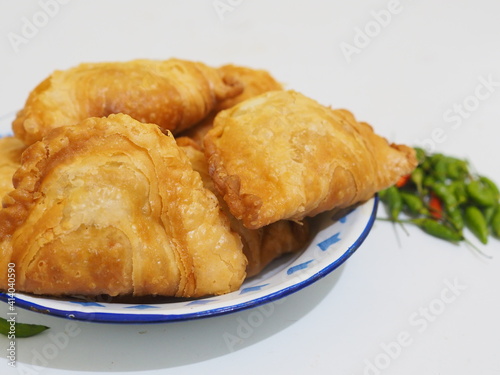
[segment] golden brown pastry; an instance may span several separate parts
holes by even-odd
[[[147,60],[136,60],[128,62],[100,63],[88,63],[63,71],[57,71],[37,86],[30,94],[24,108],[18,114],[13,124],[14,133],[28,145],[39,140],[52,129],[60,126],[76,124],[89,117],[100,117],[116,113],[125,113],[142,122],[154,123],[160,126],[162,130],[170,130],[175,134],[199,122],[211,112],[219,102],[240,94],[243,88],[239,82],[230,78],[224,79],[218,71],[201,63],[175,59],[170,59],[165,61]]]
[[[170,132],[165,135],[154,124],[141,124],[126,115],[118,114],[103,118],[90,118],[77,125],[58,128],[24,152],[22,165],[14,176],[15,190],[8,195],[10,203],[0,211],[0,288],[6,290],[6,263],[16,263],[16,290],[38,294],[94,296],[104,294],[111,295],[197,297],[231,292],[239,288],[245,276],[246,261],[239,236],[231,231],[227,219],[221,212],[215,195],[204,188],[199,174],[193,170],[185,154],[176,144]]]
[[[0,138],[0,206],[3,197],[13,189],[12,177],[20,165],[22,153],[26,147],[22,141],[14,137],[7,136],[7,137]]]
[[[247,99],[269,91],[282,90],[282,85],[278,82],[265,70],[252,69],[247,67],[232,65],[226,65],[217,69],[224,80],[230,82],[240,82],[243,87],[242,93],[234,97],[222,101],[216,105],[216,107],[209,116],[196,125],[186,130],[182,135],[187,136],[196,141],[199,145],[203,146],[203,139],[205,135],[213,126],[213,121],[216,114],[220,111],[231,107]]]
[[[331,110],[295,91],[272,91],[247,100],[227,110],[221,112],[215,117],[214,128],[205,136],[205,152],[208,159],[210,174],[233,215],[242,221],[247,228],[255,229],[283,219],[298,220],[335,208],[343,208],[368,199],[376,192],[395,183],[400,176],[410,173],[417,165],[414,149],[405,146],[390,144],[383,138],[375,134],[369,125],[357,122],[349,112]]]
[[[232,82],[241,82],[243,86],[243,90],[239,95],[224,100],[217,104],[215,109],[217,112],[224,109],[227,109],[245,100],[263,93],[270,91],[282,90],[283,88],[281,84],[267,71],[259,69],[254,69],[246,67],[229,64],[218,68],[219,73],[221,74],[225,81]]]
[[[248,261],[246,272],[248,277],[256,275],[262,271],[270,262],[282,255],[296,252],[304,248],[309,239],[310,231],[307,221],[300,223],[284,220],[282,220],[258,229],[249,229],[245,227],[241,221],[236,219],[230,212],[223,199],[218,195],[212,180],[209,175],[207,162],[203,153],[195,142],[189,138],[185,137],[181,137],[176,140],[190,160],[194,170],[200,173],[205,187],[215,193],[218,198],[222,210],[229,219],[232,230],[240,235],[243,243],[243,251]]]
[[[213,123],[216,113],[217,112],[212,112],[209,116],[199,123],[178,135],[178,137],[189,138],[193,140],[199,147],[203,148],[203,141],[206,134],[213,127]]]

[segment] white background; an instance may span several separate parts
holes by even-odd
[[[92,1],[73,0],[55,7],[53,1],[0,1],[0,117],[21,109],[31,89],[55,69],[64,69],[82,62],[175,57],[202,61],[213,66],[231,63],[267,69],[281,82],[329,106],[347,108],[392,141],[413,145],[424,144],[434,150],[469,159],[478,171],[500,183],[498,163],[500,132],[500,3],[492,0],[420,1],[270,1],[266,0]],[[500,374],[499,338],[500,334],[500,241],[493,240],[481,249],[495,256],[491,261],[480,257],[464,245],[457,246],[429,237],[410,227],[408,236],[388,223],[377,221],[367,240],[345,265],[313,285],[264,310],[252,309],[224,316],[188,322],[148,325],[119,325],[76,322],[20,310],[18,320],[51,326],[43,335],[18,341],[18,371],[8,368],[5,358],[8,339],[0,336],[0,373],[5,374],[96,374],[102,372],[164,374],[269,374],[273,373],[350,374]],[[51,351],[63,332],[75,334],[67,341],[60,341],[58,351]],[[232,346],[223,339],[229,334],[242,338]],[[41,15],[44,4],[52,4],[49,17]],[[39,22],[38,30],[26,30],[27,22]],[[449,116],[460,106],[465,109],[452,121]],[[1,303],[0,315],[6,316],[6,304]],[[11,41],[17,38],[26,38],[19,45]]]

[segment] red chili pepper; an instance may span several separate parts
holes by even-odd
[[[429,202],[429,210],[432,217],[436,219],[441,219],[443,214],[442,202],[441,201],[435,194],[431,192]]]
[[[395,186],[398,188],[400,188],[406,185],[410,179],[411,178],[411,174],[409,174],[407,175],[401,176],[397,182],[396,182]]]

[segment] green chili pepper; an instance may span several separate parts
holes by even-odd
[[[399,191],[395,186],[392,186],[379,193],[380,199],[387,205],[389,212],[390,219],[394,221],[397,221],[399,215],[403,207],[403,203],[401,195]]]
[[[428,174],[430,175],[425,175],[423,179],[422,185],[427,188],[429,188],[433,186],[436,182],[436,180],[433,175]]]
[[[451,210],[455,209],[458,205],[457,199],[454,194],[451,190],[449,186],[444,184],[445,183],[437,182],[430,187],[434,193],[443,203],[446,209]]]
[[[0,318],[0,334],[7,336],[11,333],[17,338],[21,338],[30,337],[38,334],[50,328],[42,325],[29,324],[21,323],[15,323],[11,331],[11,323],[4,318]]]
[[[423,194],[423,186],[424,172],[422,168],[418,167],[416,168],[415,168],[411,175],[411,180],[415,185],[419,194]]]
[[[453,180],[461,180],[465,178],[469,173],[467,164],[465,161],[455,158],[447,157],[446,174],[447,177]]]
[[[481,211],[482,211],[483,215],[485,218],[487,223],[490,224],[498,207],[499,207],[498,203],[497,205],[491,206],[483,207]]]
[[[467,206],[465,210],[464,216],[466,225],[477,238],[485,245],[488,241],[488,226],[486,220],[483,215],[481,211],[475,206]]]
[[[426,152],[422,148],[414,147],[415,153],[416,151],[416,156],[418,163],[418,165],[421,165],[426,159]]]
[[[411,173],[409,184],[397,185],[380,192],[380,198],[386,205],[390,218],[385,220],[413,223],[430,235],[455,243],[465,240],[462,231],[465,226],[482,242],[486,244],[488,240],[489,231],[500,239],[500,189],[493,181],[486,177],[470,173],[468,161],[438,153],[428,154],[422,148],[414,147],[419,165]],[[440,203],[440,217],[431,217],[429,206],[432,199]],[[399,216],[403,208],[407,214],[414,217],[410,220],[400,220]]]
[[[437,160],[433,166],[432,175],[439,181],[445,181],[446,177],[447,177],[448,161],[444,156],[439,157],[441,158],[435,159]]]
[[[440,182],[436,182],[431,188],[433,192],[442,202],[444,206],[444,214],[445,218],[456,230],[461,231],[464,226],[464,221],[461,212],[459,208],[459,203],[456,198],[453,190],[451,186]]]
[[[385,203],[387,198],[387,189],[384,189],[380,191],[379,190],[378,195],[381,201]]]
[[[500,191],[497,185],[490,179],[484,176],[480,176],[479,179],[483,184],[485,186],[489,188],[492,192],[492,194],[496,196],[497,200],[500,199]]]
[[[464,227],[464,218],[463,218],[461,210],[457,207],[445,211],[445,215],[446,213],[445,219],[449,221],[449,222],[453,227],[459,231],[461,231]]]
[[[432,164],[432,165],[436,165],[440,160],[444,158],[444,155],[441,153],[437,153],[430,155],[429,159]]]
[[[464,240],[462,233],[439,222],[435,220],[428,218],[419,218],[411,220],[411,221],[425,232],[435,237],[454,243]]]
[[[467,202],[468,198],[465,182],[460,180],[456,180],[458,181],[453,181],[449,186],[450,191],[454,194],[458,205],[461,205]]]
[[[427,215],[428,211],[425,206],[424,203],[420,197],[416,195],[406,192],[402,191],[404,192],[400,192],[401,197],[405,206],[406,207],[407,207],[410,213],[414,215]]]
[[[466,185],[467,192],[472,201],[474,201],[477,205],[485,207],[486,206],[490,206],[495,205],[498,201],[497,193],[486,184],[482,181],[478,179],[472,181]]]
[[[429,172],[432,170],[432,163],[429,157],[427,157],[420,165],[420,166],[424,171],[428,173]]]
[[[495,237],[500,238],[500,206],[498,206],[490,221],[490,225],[492,232]]]

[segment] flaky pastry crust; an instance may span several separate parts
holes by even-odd
[[[205,187],[211,191],[218,197],[221,208],[223,212],[229,220],[231,228],[234,232],[240,235],[243,245],[243,251],[248,261],[246,272],[248,277],[254,276],[258,274],[271,262],[284,254],[297,252],[303,249],[310,239],[310,230],[309,223],[306,221],[300,223],[286,220],[282,220],[263,227],[258,229],[249,229],[244,226],[242,222],[234,217],[231,213],[226,203],[218,193],[210,176],[208,170],[208,164],[204,154],[196,143],[188,137],[181,137],[176,140],[190,160],[194,170],[200,173]]]
[[[23,142],[14,137],[9,136],[0,138],[0,205],[3,197],[9,192],[13,190],[13,186],[12,179],[15,172],[20,167],[22,153],[26,147]]]
[[[253,69],[248,67],[231,64],[227,64],[217,69],[225,81],[232,82],[241,82],[244,90],[239,94],[237,96],[226,99],[217,104],[215,110],[218,112],[224,109],[228,109],[245,100],[269,91],[283,90],[283,86],[267,71],[262,69]]]
[[[203,147],[203,139],[205,135],[213,126],[213,122],[216,115],[219,111],[229,108],[245,100],[269,91],[282,90],[282,86],[270,73],[264,70],[229,64],[218,68],[218,71],[226,82],[238,82],[243,86],[243,91],[238,95],[234,97],[226,99],[217,104],[214,110],[206,118],[196,125],[186,130],[180,135],[186,136],[191,138]]]
[[[128,116],[119,114],[103,118],[90,118],[77,125],[58,128],[24,152],[21,166],[14,176],[15,190],[9,194],[10,202],[0,212],[0,289],[6,289],[6,264],[12,261],[16,266],[16,291],[52,295],[111,295],[197,297],[231,292],[239,288],[245,277],[246,262],[239,237],[231,231],[227,219],[221,214],[217,199],[203,184],[199,174],[193,170],[185,154],[176,144],[171,133],[163,134],[156,125],[140,123]]]
[[[160,61],[143,59],[126,62],[98,63],[86,63],[64,71],[56,71],[36,87],[30,94],[24,107],[18,114],[13,124],[14,133],[28,145],[38,141],[52,129],[60,126],[76,124],[89,117],[100,117],[123,112],[142,122],[155,123],[164,131],[169,130],[175,134],[201,121],[222,101],[240,94],[243,89],[239,81],[229,78],[225,79],[217,70],[202,63],[176,59]]]
[[[204,142],[211,177],[235,217],[241,220],[247,228],[255,229],[283,219],[298,220],[335,208],[343,208],[368,199],[376,192],[395,183],[400,176],[410,173],[417,165],[414,149],[406,146],[390,144],[383,138],[375,134],[367,123],[358,123],[348,111],[330,109],[295,91],[272,91],[247,100],[217,115],[214,122],[214,128],[207,133]]]

